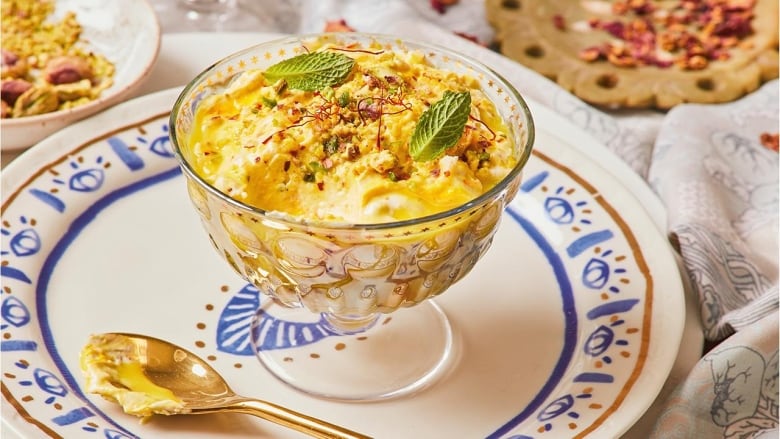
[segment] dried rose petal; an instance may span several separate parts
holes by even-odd
[[[611,21],[613,22],[602,23],[598,26],[603,30],[607,32],[617,38],[622,39],[624,38],[625,26],[623,22],[617,21]]]
[[[566,25],[565,20],[563,16],[559,14],[555,14],[552,18],[553,25],[558,29],[562,31],[566,29]]]
[[[621,66],[648,65],[666,68],[676,64],[682,69],[695,70],[706,68],[710,61],[728,60],[731,56],[728,49],[742,46],[751,42],[740,40],[754,33],[751,22],[753,18],[756,0],[681,0],[677,2],[656,2],[648,0],[614,0],[611,4],[613,17],[618,18],[610,21],[595,17],[587,19],[591,29],[603,31],[621,42],[609,42],[602,48],[586,48],[579,53],[579,57],[586,61],[606,59],[613,64]],[[561,31],[565,30],[565,23],[559,23],[557,14],[553,19],[553,24]]]
[[[709,63],[706,57],[700,55],[696,55],[687,59],[685,66],[686,69],[693,70],[700,70],[706,68]]]
[[[647,15],[653,13],[656,9],[654,5],[648,0],[632,0],[629,5],[631,9],[635,14],[640,15]]]
[[[743,38],[753,33],[753,30],[750,21],[744,17],[735,15],[729,17],[724,21],[718,24],[713,31],[713,34],[718,36],[725,37],[733,36],[739,38]]]
[[[339,19],[341,20],[327,21],[324,28],[324,32],[355,32],[355,29],[348,25],[344,19]]]
[[[603,56],[601,49],[599,47],[593,46],[594,47],[589,47],[582,50],[578,53],[579,58],[583,60],[588,62],[592,62],[601,59]]]
[[[439,14],[443,14],[446,12],[447,8],[457,3],[459,0],[430,0],[430,4],[431,8],[438,12]]]
[[[767,148],[772,150],[778,152],[780,145],[780,137],[779,133],[772,134],[767,132],[761,134],[760,139],[761,144]]]

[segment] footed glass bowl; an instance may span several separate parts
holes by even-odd
[[[526,104],[514,87],[489,68],[472,59],[446,49],[389,36],[353,33],[291,37],[254,46],[221,60],[190,82],[180,95],[171,114],[171,138],[187,182],[188,193],[216,250],[233,269],[270,298],[256,312],[254,339],[259,359],[275,376],[299,390],[322,397],[340,400],[373,400],[401,395],[424,388],[447,370],[454,349],[452,329],[442,310],[430,299],[442,293],[468,273],[490,246],[504,209],[518,191],[523,168],[531,152],[534,136],[533,122]],[[447,211],[410,220],[373,224],[349,224],[295,218],[249,206],[216,189],[200,176],[192,163],[193,153],[186,141],[198,105],[205,96],[221,92],[232,77],[247,69],[263,69],[308,50],[311,43],[330,43],[357,51],[377,43],[385,50],[423,52],[435,67],[473,76],[497,108],[511,138],[517,163],[501,182],[473,200]],[[270,335],[282,325],[300,329],[300,346],[286,346],[304,355],[319,332],[357,338],[361,342],[348,349],[340,349],[315,364],[293,361],[288,349],[279,349]],[[474,305],[487,297],[475,291]]]

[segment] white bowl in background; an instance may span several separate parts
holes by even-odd
[[[121,101],[140,85],[148,75],[159,53],[161,36],[159,21],[151,4],[146,0],[97,1],[91,0],[57,0],[53,19],[58,20],[68,11],[73,11],[83,29],[81,37],[88,47],[101,54],[115,64],[115,72],[112,86],[102,92],[96,100],[77,107],[28,117],[1,119],[0,124],[0,150],[7,151],[22,149],[31,146],[56,131],[75,121],[84,118]]]

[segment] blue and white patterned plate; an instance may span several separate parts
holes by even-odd
[[[611,174],[556,135],[560,121],[547,114],[537,119],[537,143],[520,193],[506,213],[492,248],[468,276],[437,300],[455,326],[458,361],[442,382],[411,397],[370,404],[344,404],[310,398],[284,387],[257,362],[248,345],[249,322],[260,300],[257,290],[243,283],[209,246],[191,206],[168,141],[167,113],[179,90],[173,89],[136,99],[61,131],[21,156],[3,171],[1,273],[2,368],[3,420],[25,437],[106,438],[293,437],[293,433],[249,416],[228,415],[156,417],[143,425],[111,403],[84,393],[77,355],[91,333],[116,331],[144,333],[171,340],[205,357],[224,375],[238,393],[260,397],[377,437],[498,437],[507,438],[616,437],[629,428],[655,399],[673,365],[682,334],[685,310],[680,275],[667,242],[642,206]],[[317,337],[320,355],[300,356],[286,341],[294,329],[279,321],[276,329],[278,349],[288,349],[297,362],[316,363],[344,349],[359,348],[360,335]]]

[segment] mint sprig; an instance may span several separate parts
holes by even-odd
[[[307,91],[319,90],[339,83],[347,77],[353,68],[354,60],[344,54],[329,52],[314,52],[299,55],[282,61],[270,67],[263,73],[267,80],[275,82],[281,79],[285,80],[289,88]]]
[[[470,113],[471,97],[469,91],[459,92],[446,91],[441,99],[428,108],[421,116],[412,135],[410,142],[410,154],[415,161],[429,161],[435,159],[457,143],[462,135]]]

